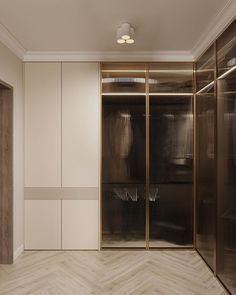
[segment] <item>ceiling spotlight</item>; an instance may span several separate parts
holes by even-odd
[[[122,44],[126,43],[129,44],[133,44],[134,42],[134,28],[132,28],[130,24],[126,23],[123,23],[117,30],[117,42],[118,44]]]
[[[131,38],[125,41],[125,42],[129,44],[133,44],[134,43],[134,39]]]
[[[117,39],[117,43],[120,44],[122,44],[126,42],[124,39],[120,38],[121,39]]]

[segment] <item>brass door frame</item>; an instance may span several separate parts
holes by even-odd
[[[102,216],[102,153],[103,149],[102,140],[102,110],[103,112],[102,103],[103,102],[102,95],[103,97],[102,88],[102,66],[103,62],[100,62],[99,68],[100,90],[100,156],[100,210],[100,224],[99,228],[100,234],[99,233],[100,239],[100,250],[107,251],[124,250],[149,250],[153,251],[158,250],[190,250],[195,249],[195,183],[195,124],[195,110],[196,112],[195,103],[195,93],[194,64],[192,61],[193,73],[193,89],[191,94],[192,112],[194,120],[193,121],[193,176],[192,203],[193,201],[192,221],[192,246],[185,246],[181,247],[177,246],[171,247],[150,247],[149,243],[150,241],[150,212],[149,208],[150,176],[150,121],[150,104],[149,81],[149,62],[145,63],[145,91],[146,89],[145,98],[145,128],[146,132],[145,137],[145,145],[146,149],[145,154],[146,161],[145,166],[145,212],[145,239],[146,247],[103,247],[102,242],[102,227],[103,223]],[[119,64],[119,62],[106,62],[108,63]],[[143,62],[136,62],[136,64],[144,64]],[[181,62],[181,61],[177,63],[192,63],[190,62]],[[157,62],[160,63],[173,63],[171,62]],[[128,64],[133,62],[124,62]]]
[[[146,173],[145,193],[145,205],[146,213],[145,211],[146,217],[146,234],[145,232],[146,238],[146,247],[147,251],[149,249],[150,229],[150,225],[149,204],[149,197],[150,189],[149,191],[150,185],[150,167],[149,163],[150,157],[150,129],[150,119],[149,121],[150,116],[150,112],[149,91],[149,73],[148,64],[146,64],[146,95],[145,106],[146,112],[145,116],[146,132],[145,136],[146,138],[146,168],[145,175]]]

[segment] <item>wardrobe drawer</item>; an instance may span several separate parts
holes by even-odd
[[[25,200],[25,249],[35,249],[37,250],[42,249],[61,249],[61,200]]]
[[[98,249],[98,235],[99,229],[98,206],[98,200],[63,200],[62,203],[62,249],[96,250]]]

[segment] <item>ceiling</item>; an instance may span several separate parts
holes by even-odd
[[[131,53],[136,52],[190,52],[203,36],[213,23],[235,0],[120,0],[27,0],[0,0],[0,22],[6,30],[26,52],[111,52]],[[122,22],[130,22],[135,29],[135,45],[120,45],[116,43],[116,29]]]

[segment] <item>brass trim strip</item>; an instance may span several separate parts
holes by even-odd
[[[195,251],[195,250],[192,246],[188,246],[180,247],[177,246],[173,247],[154,247],[147,249],[150,251],[154,251],[158,250],[163,251],[183,251],[190,250]],[[118,251],[116,250],[123,251],[128,251],[132,250],[137,251],[145,251],[147,250],[145,246],[143,247],[137,246],[139,247],[111,247],[105,246],[100,249],[103,251]]]
[[[101,73],[146,73],[146,70],[101,70]]]
[[[146,93],[137,93],[139,92],[135,93],[130,93],[132,92],[128,93],[130,92],[125,93],[117,92],[118,93],[111,92],[109,93],[103,93],[100,95],[105,96],[125,96],[123,95],[128,96],[146,96]]]
[[[109,93],[103,93],[100,95],[105,96],[125,96],[123,95],[128,96],[146,96],[146,93],[130,93],[132,92],[122,93],[118,92],[116,93],[113,92]],[[151,93],[150,91],[149,96],[153,95],[154,96],[191,96],[194,94],[192,93],[160,93],[162,92],[158,93]]]
[[[150,157],[150,112],[149,90],[149,80],[148,63],[146,66],[146,108],[145,112],[146,118],[146,146],[146,178],[145,197],[146,203],[145,201],[146,207],[146,247],[147,251],[149,249],[150,229],[150,221],[149,202],[149,194],[150,188],[149,190],[150,180],[150,167],[149,163]]]
[[[149,70],[149,73],[187,73],[191,74],[192,73],[192,69],[187,70],[189,69],[182,70],[178,69],[173,70],[175,69],[171,70],[166,70],[162,69],[164,70]]]
[[[221,75],[217,78],[214,80],[219,80],[224,78],[230,74],[230,73],[236,69],[236,65],[234,66]],[[217,77],[217,74],[216,75]]]
[[[193,84],[194,90],[193,88],[194,93],[193,100],[193,119],[194,117],[193,124],[194,124],[193,127],[193,245],[196,250],[196,207],[197,189],[196,185],[197,177],[197,138],[196,134],[197,130],[197,118],[196,120],[197,114],[197,103],[196,98],[197,100],[196,89],[196,65],[194,62],[193,67]]]
[[[214,139],[215,150],[216,168],[214,172],[215,174],[215,183],[216,181],[215,190],[215,208],[214,213],[215,225],[214,229],[215,233],[214,250],[213,266],[214,270],[214,274],[216,277],[217,271],[217,228],[218,230],[217,223],[217,217],[218,191],[217,186],[218,180],[217,182],[218,170],[218,154],[217,150],[218,142],[218,135],[217,137],[218,130],[217,126],[218,118],[218,108],[217,104],[218,100],[217,95],[217,49],[217,41],[215,41],[214,44],[214,85],[215,105],[215,114],[214,131],[214,135],[215,141]]]
[[[152,92],[154,93],[150,92],[149,95],[158,96],[191,96],[194,94],[192,93],[171,93],[171,92],[169,93],[165,93],[167,92],[163,93],[159,92],[158,93]]]
[[[213,81],[212,81],[198,91],[197,90],[196,94],[199,94],[203,92],[209,88],[209,87],[214,85],[215,84],[215,80]]]
[[[99,204],[100,224],[99,229],[100,227],[99,238],[100,236],[99,243],[99,248],[101,251],[102,247],[102,239],[103,227],[102,208],[103,203],[102,186],[102,175],[103,163],[102,159],[103,149],[103,134],[102,130],[103,126],[103,118],[102,114],[103,110],[102,99],[102,77],[101,72],[102,64],[100,61],[99,66],[99,87],[100,85],[99,94],[99,102],[100,112],[99,110],[100,116],[100,120],[99,118],[100,124],[100,133],[99,131],[100,139],[100,173],[99,186],[100,184],[99,191],[99,197],[100,201]]]

